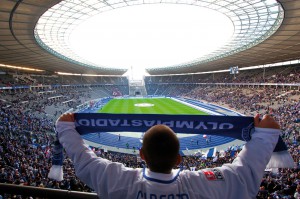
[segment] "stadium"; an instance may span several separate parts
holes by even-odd
[[[299,124],[300,120],[300,0],[186,0],[182,1],[164,0],[132,0],[128,1],[114,0],[103,1],[93,0],[45,0],[41,1],[25,0],[2,0],[0,4],[0,133],[0,198],[97,198],[95,191],[75,176],[74,164],[66,154],[63,163],[64,179],[60,181],[47,178],[55,152],[53,148],[56,137],[54,128],[56,120],[64,113],[125,115],[125,117],[135,117],[132,129],[89,133],[82,136],[86,143],[97,156],[115,162],[119,162],[129,168],[144,168],[146,163],[139,157],[145,131],[135,131],[134,126],[138,126],[143,122],[150,127],[146,120],[137,121],[142,115],[155,116],[163,125],[172,123],[160,120],[161,115],[180,118],[217,116],[243,118],[269,114],[280,124],[282,131],[281,136],[295,164],[293,168],[276,168],[276,170],[266,170],[259,187],[256,198],[300,198]],[[181,164],[182,170],[198,171],[202,169],[219,167],[226,163],[231,163],[248,140],[208,133],[202,129],[208,129],[209,123],[201,123],[197,126],[202,130],[191,132],[175,132],[180,142],[179,152],[183,159]],[[150,32],[161,22],[160,26],[166,28]],[[92,21],[98,17],[104,19],[104,23]],[[87,22],[100,29],[88,29]],[[128,33],[116,28],[124,26]],[[110,119],[110,124],[117,124],[116,120]],[[132,25],[127,22],[131,20],[138,22]],[[115,32],[104,32],[112,27]],[[115,17],[112,21],[108,20],[109,15]],[[165,37],[156,39],[165,33]],[[75,45],[82,42],[82,46]],[[129,15],[133,18],[124,18]]]

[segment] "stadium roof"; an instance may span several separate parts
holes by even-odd
[[[237,1],[228,0],[220,1],[187,1],[176,1],[177,3],[192,4],[197,4],[208,7],[212,9],[220,9],[229,14],[234,22],[242,24],[235,24],[237,39],[232,42],[227,50],[223,49],[212,56],[207,60],[202,60],[194,61],[190,64],[185,64],[172,67],[156,69],[148,69],[149,74],[169,74],[199,72],[226,69],[232,66],[246,67],[273,63],[299,59],[300,55],[300,1],[290,0],[278,0],[284,10],[284,18],[280,9],[275,10],[271,8],[273,6],[265,6],[265,11],[256,6],[249,12],[249,8],[242,3],[266,5],[269,0]],[[52,72],[57,71],[62,72],[85,73],[90,73],[108,75],[122,75],[126,70],[122,69],[102,68],[91,67],[86,64],[79,63],[76,59],[71,60],[70,58],[63,55],[45,45],[39,39],[42,35],[38,35],[35,29],[37,23],[39,19],[47,10],[61,1],[45,0],[41,1],[29,0],[22,0],[14,1],[4,0],[0,2],[0,64],[10,65],[40,69]],[[69,17],[65,16],[65,11],[58,10],[61,14],[54,22],[68,20],[68,23],[61,23],[58,29],[54,24],[50,35],[55,32],[53,29],[67,30],[66,25],[72,26],[77,24],[78,21],[86,18],[78,15],[79,13],[88,12],[90,6],[87,2],[93,3],[99,7],[94,9],[96,14],[102,9],[110,9],[130,4],[139,4],[139,1],[119,1],[114,0],[106,1],[98,1],[92,0],[86,1],[72,0],[79,5],[69,4],[70,8],[76,8]],[[232,7],[228,5],[235,5],[229,13],[228,10]],[[247,28],[243,25],[248,19]],[[148,3],[157,3],[152,0]],[[84,4],[87,10],[83,11]],[[263,28],[266,31],[260,34]],[[49,29],[44,29],[45,34]],[[59,38],[50,42],[56,42]],[[252,31],[256,30],[255,35]],[[62,35],[61,40],[65,39]],[[246,30],[242,35],[240,33]]]

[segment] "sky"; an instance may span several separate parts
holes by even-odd
[[[101,13],[93,17],[76,27],[70,36],[69,41],[74,52],[83,58],[95,64],[106,67],[127,68],[133,67],[142,71],[146,68],[165,67],[171,66],[195,60],[219,48],[229,41],[233,34],[234,28],[232,22],[224,15],[218,12],[205,8],[187,5],[169,4],[142,4],[144,5],[128,6]]]

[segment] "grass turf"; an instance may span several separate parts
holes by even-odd
[[[103,108],[98,110],[99,113],[120,113],[141,114],[185,114],[204,115],[208,115],[208,114],[204,112],[183,104],[173,100],[169,98],[136,98],[132,99],[113,99],[108,102]],[[143,103],[152,104],[155,106],[148,106],[144,107],[138,106],[134,106],[137,104],[141,104]]]

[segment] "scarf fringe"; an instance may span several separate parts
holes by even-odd
[[[53,179],[57,181],[62,181],[63,179],[63,166],[59,165],[52,165],[52,167],[50,169],[48,176],[48,178]]]
[[[294,168],[295,164],[293,159],[289,152],[287,151],[281,151],[277,152],[273,152],[273,153],[269,162],[266,167],[267,169],[276,168]]]

